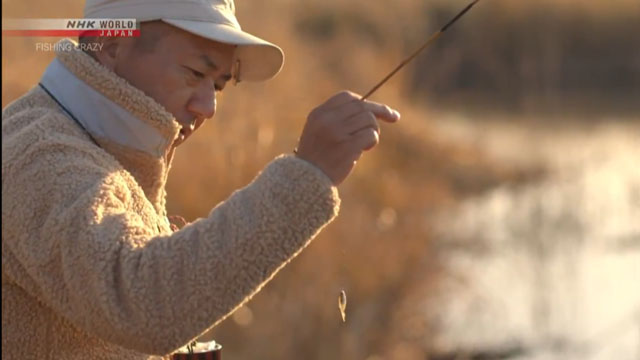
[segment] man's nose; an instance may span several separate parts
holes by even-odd
[[[197,118],[206,119],[213,117],[215,113],[216,109],[216,96],[214,87],[210,89],[202,89],[195,94],[191,99],[188,104],[187,109],[191,114]]]

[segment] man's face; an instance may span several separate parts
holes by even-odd
[[[211,41],[191,34],[161,22],[144,23],[140,33],[149,32],[147,37],[133,40],[122,38],[113,54],[113,71],[162,105],[168,111],[173,114],[182,128],[173,146],[180,145],[209,118],[215,114],[216,106],[216,92],[221,91],[232,77],[232,71],[235,46]]]

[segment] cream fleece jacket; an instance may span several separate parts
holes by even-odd
[[[200,219],[175,232],[170,229],[165,210],[165,184],[169,167],[168,146],[160,157],[119,144],[116,139],[94,137],[99,145],[38,86],[2,110],[2,358],[13,359],[146,359],[153,355],[166,356],[214,326],[247,301],[288,262],[302,250],[320,230],[337,215],[340,200],[328,177],[312,165],[293,156],[280,156],[270,163],[252,182],[215,207],[206,218]],[[152,126],[168,140],[175,138],[179,128],[174,118],[157,103],[79,50],[75,48],[58,52],[57,59],[78,78],[139,119]]]

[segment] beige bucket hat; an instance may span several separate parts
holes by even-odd
[[[135,19],[139,22],[160,20],[196,35],[212,40],[238,46],[236,53],[236,58],[239,62],[239,74],[238,81],[262,81],[274,77],[282,68],[284,61],[284,54],[281,48],[275,45],[242,30],[235,16],[235,6],[233,0],[86,0],[84,12],[84,17],[89,19],[120,18]]]

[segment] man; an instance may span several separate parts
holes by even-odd
[[[238,191],[204,218],[175,231],[166,218],[164,186],[174,150],[215,113],[216,95],[230,80],[260,81],[274,76],[282,66],[283,56],[279,47],[239,30],[231,0],[157,0],[87,0],[85,18],[134,18],[144,21],[140,38],[96,38],[102,49],[87,55],[67,39],[37,86],[2,111],[2,357],[10,358],[67,359],[144,359],[173,352],[210,329],[243,304],[308,244],[310,240],[338,214],[339,200],[336,188],[350,173],[361,154],[378,143],[378,120],[395,122],[400,114],[383,105],[361,100],[354,93],[340,92],[309,114],[295,154],[278,156],[246,187]]]

